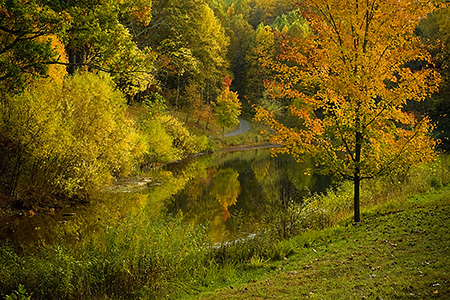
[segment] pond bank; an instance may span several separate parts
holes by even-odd
[[[345,223],[330,229],[310,232],[290,240],[295,254],[283,260],[271,262],[262,261],[257,265],[244,271],[241,275],[247,281],[230,282],[216,290],[192,298],[199,299],[421,299],[446,299],[450,297],[450,186],[431,193],[410,197],[408,202],[394,209],[386,208],[366,214],[362,222],[355,226]]]
[[[43,211],[47,211],[51,209],[83,205],[87,203],[86,201],[73,201],[69,200],[59,201],[53,200],[54,206],[49,203],[44,205],[31,208],[16,207],[16,202],[13,198],[0,195],[0,220],[9,217],[26,214],[30,212],[35,213]],[[103,189],[106,191],[124,191],[122,190],[144,187],[151,185],[152,178],[144,174],[145,175],[139,175],[117,178],[108,186]],[[252,145],[239,145],[227,146],[209,153],[230,152],[260,149],[275,147],[279,145],[264,143],[266,144]],[[192,157],[201,156],[208,153],[200,152],[202,153],[193,154]],[[154,169],[159,169],[165,166],[167,164],[160,164]]]

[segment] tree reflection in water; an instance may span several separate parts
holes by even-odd
[[[52,210],[37,213],[32,217],[19,216],[3,220],[0,224],[0,240],[9,239],[24,249],[33,249],[37,246],[61,242],[69,247],[77,248],[80,244],[94,242],[100,245],[104,243],[109,229],[114,229],[125,234],[144,232],[151,235],[152,227],[168,224],[173,220],[187,229],[200,225],[207,228],[211,243],[215,243],[242,237],[266,228],[276,229],[282,235],[287,235],[292,221],[288,213],[290,205],[302,202],[302,198],[310,192],[323,191],[330,185],[330,179],[308,174],[307,170],[312,163],[297,164],[290,156],[271,157],[269,149],[259,149],[228,153],[221,153],[199,157],[170,166],[156,174],[150,174],[151,179],[147,185],[140,185],[121,187],[100,194],[87,205],[78,207]]]
[[[213,162],[202,177],[197,177],[188,182],[183,190],[173,197],[173,202],[168,202],[168,211],[173,213],[181,212],[186,222],[207,225],[209,229],[211,242],[215,243],[245,236],[263,229],[269,225],[278,230],[280,235],[287,235],[290,225],[293,221],[286,212],[293,203],[301,203],[304,196],[316,191],[322,192],[330,185],[330,179],[322,176],[310,175],[308,169],[312,167],[312,161],[308,163],[297,163],[290,156],[282,155],[275,157],[271,157],[269,149],[254,150],[229,153],[216,154],[211,162]],[[209,160],[210,156],[203,159]]]

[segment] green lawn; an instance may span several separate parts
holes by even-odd
[[[261,263],[257,270],[249,269],[249,274],[242,273],[242,278],[251,278],[251,274],[265,273],[256,280],[248,279],[246,283],[238,283],[210,292],[205,292],[195,298],[206,299],[450,299],[450,187],[435,192],[419,196],[412,196],[396,210],[383,210],[364,214],[359,224],[344,223],[339,226],[321,231],[309,232],[290,241],[296,248],[294,254],[281,261]]]

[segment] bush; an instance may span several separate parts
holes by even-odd
[[[28,296],[26,288],[21,284],[19,284],[18,289],[11,294],[5,296],[5,300],[30,300],[32,296]]]
[[[140,121],[139,125],[142,132],[145,137],[146,149],[143,165],[150,165],[158,163],[166,163],[183,159],[189,155],[205,150],[208,146],[208,142],[206,137],[199,137],[193,136],[179,120],[167,112],[164,98],[157,93],[152,101],[148,100],[144,101],[144,104],[147,108],[147,117]]]
[[[0,118],[0,150],[3,154],[0,160],[0,169],[4,171],[0,175],[0,192],[20,200],[27,206],[38,205],[47,199],[63,198],[84,199],[93,191],[106,184],[111,177],[130,170],[138,137],[131,121],[125,114],[125,100],[120,92],[114,90],[112,82],[109,78],[101,78],[93,74],[87,73],[65,78],[62,86],[50,81],[38,81],[21,94],[7,99],[3,102]]]

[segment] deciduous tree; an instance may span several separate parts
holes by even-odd
[[[48,63],[54,61],[58,58],[58,54],[53,48],[52,39],[57,39],[55,35],[66,29],[68,22],[68,14],[63,12],[57,13],[47,6],[41,5],[35,0],[26,1],[10,0],[0,0],[0,82],[3,91],[16,92],[24,88],[32,76],[42,76],[47,75],[48,69]]]
[[[138,135],[125,111],[125,100],[122,94],[114,88],[112,81],[108,78],[101,78],[91,73],[87,73],[65,78],[61,84],[48,80],[36,81],[20,94],[6,98],[0,105],[0,194],[6,195],[21,201],[28,206],[41,205],[40,201],[70,198],[78,199],[87,197],[91,192],[108,183],[112,176],[127,173],[132,167],[132,160],[142,154],[142,150],[138,147]]]
[[[246,92],[251,103],[260,103],[260,100],[263,96],[265,90],[264,81],[272,78],[274,72],[260,61],[261,58],[265,57],[270,59],[274,59],[277,52],[276,37],[270,26],[261,24],[256,30],[250,41],[250,46],[245,59],[248,70],[247,73],[247,81]]]
[[[216,118],[217,123],[224,129],[226,127],[231,127],[235,126],[239,124],[238,118],[241,112],[241,104],[239,100],[236,92],[230,91],[229,87],[231,84],[231,78],[226,77],[224,82],[222,91],[219,95],[216,100],[215,112]]]
[[[237,91],[242,95],[245,90],[247,78],[247,74],[246,55],[249,49],[249,44],[251,37],[254,32],[253,28],[244,17],[243,13],[238,15],[229,15],[228,25],[230,38],[230,44],[227,56],[230,62],[230,69],[233,73],[234,77],[233,89]]]
[[[316,1],[308,0],[303,2],[301,8],[312,29],[312,34],[304,39],[291,39],[286,36],[282,45],[282,52],[277,59],[265,63],[279,74],[269,87],[273,99],[285,97],[293,101],[288,111],[298,119],[294,126],[288,126],[264,109],[258,109],[256,119],[265,122],[275,130],[271,141],[284,145],[279,151],[290,153],[300,160],[305,157],[313,156],[323,172],[332,173],[354,181],[354,222],[360,221],[360,180],[392,171],[401,171],[410,166],[432,158],[434,142],[429,136],[430,124],[429,119],[404,110],[407,102],[424,100],[426,96],[437,90],[438,75],[428,64],[431,58],[414,33],[417,24],[434,9],[429,1],[405,0],[354,0],[336,1],[328,0]],[[415,62],[421,68],[411,68],[411,62]]]
[[[220,84],[228,66],[226,55],[229,40],[225,33],[223,25],[215,16],[211,8],[202,0],[183,1],[179,0],[170,0],[166,1],[158,0],[153,2],[155,6],[153,17],[150,25],[154,28],[151,43],[160,55],[160,59],[156,63],[158,68],[157,77],[162,82],[164,91],[175,90],[175,99],[167,99],[177,106],[181,103],[179,98],[185,87],[194,82],[200,86],[203,101],[208,103],[215,99],[220,89]]]
[[[426,19],[424,19],[416,30],[431,48],[430,52],[433,56],[435,63],[435,68],[440,72],[442,79],[438,93],[434,94],[431,98],[426,101],[424,107],[429,115],[437,124],[434,132],[441,141],[440,147],[446,149],[450,149],[450,65],[450,7],[448,4],[446,7],[442,7],[437,10]]]

